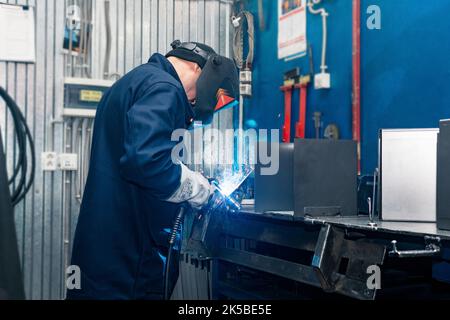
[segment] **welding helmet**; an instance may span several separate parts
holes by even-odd
[[[194,120],[200,122],[204,125],[210,124],[215,113],[234,106],[238,104],[239,88],[239,81],[237,69],[233,60],[219,55],[209,46],[194,42],[182,43],[178,40],[171,44],[173,50],[168,53],[166,57],[174,56],[184,60],[195,62],[201,67],[202,72],[197,82],[197,95],[194,107],[195,116]]]

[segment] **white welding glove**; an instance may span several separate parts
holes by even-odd
[[[195,172],[186,167],[184,164],[180,163],[182,171],[181,176],[180,186],[175,192],[167,201],[173,203],[180,203],[187,202],[195,209],[199,210],[203,208],[207,203],[210,197],[215,190],[215,189],[203,175],[197,172]]]

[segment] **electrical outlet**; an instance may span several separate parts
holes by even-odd
[[[60,170],[65,171],[74,171],[78,170],[78,155],[76,154],[60,154],[59,157],[59,166]]]
[[[315,89],[330,89],[331,87],[331,75],[328,73],[318,73],[320,74],[316,74],[314,80],[314,85]]]
[[[57,153],[53,152],[43,152],[41,155],[41,166],[43,171],[56,171],[58,168],[58,157]]]

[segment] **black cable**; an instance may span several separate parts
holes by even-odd
[[[34,181],[36,163],[35,148],[31,133],[27,124],[26,120],[17,104],[1,86],[0,89],[0,95],[5,102],[7,107],[11,114],[13,121],[18,148],[17,162],[15,163],[12,175],[8,182],[11,187],[11,197],[13,206],[15,206],[24,199],[31,187]],[[28,163],[27,144],[29,145],[31,157],[31,171],[27,180],[28,170]]]
[[[35,146],[33,141],[31,132],[22,113],[21,113],[19,109],[19,115],[24,126],[27,139],[29,144],[31,157],[31,170],[29,179],[25,186],[24,190],[20,196],[15,200],[16,202],[14,205],[18,203],[25,198],[26,194],[28,193],[32,186],[34,181],[36,166],[36,161]],[[24,167],[27,168],[27,162],[25,157]],[[25,145],[25,149],[26,151],[26,146]]]
[[[186,210],[184,206],[182,206],[175,220],[169,239],[169,246],[168,255],[166,260],[164,276],[164,300],[170,300],[170,294],[169,290],[170,290],[169,282],[170,278],[170,271],[172,255],[174,250],[174,245],[176,241],[179,230],[182,224],[184,218],[185,210]]]

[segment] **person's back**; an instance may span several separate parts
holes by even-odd
[[[178,128],[185,128],[186,118],[193,117],[187,98],[175,72],[165,57],[154,54],[149,63],[138,67],[123,77],[107,92],[99,105],[95,122],[90,168],[81,209],[74,243],[72,264],[80,267],[82,273],[81,290],[72,290],[68,292],[68,298],[134,299],[161,298],[163,261],[161,254],[165,255],[166,238],[162,235],[162,230],[169,227],[178,205],[159,200],[160,196],[167,199],[179,185],[179,173],[176,169],[168,172],[163,169],[170,167],[170,151],[175,143],[166,135]],[[137,167],[139,161],[146,159],[153,159],[146,173],[140,171]],[[144,141],[150,144],[138,151],[134,141]],[[166,133],[165,136],[152,135],[152,131]],[[148,131],[134,127],[147,125]],[[156,179],[158,187],[152,188]]]
[[[183,43],[176,41],[166,57],[155,53],[148,63],[138,67],[127,74],[109,89],[98,106],[94,128],[90,167],[75,235],[71,264],[81,269],[81,288],[67,291],[67,299],[163,299],[163,269],[168,243],[167,234],[162,231],[170,228],[181,203],[186,203],[194,209],[201,209],[207,202],[215,188],[200,173],[192,171],[172,156],[172,151],[179,141],[172,141],[173,131],[190,126],[194,120],[209,121],[217,108],[214,102],[219,100],[217,93],[225,91],[223,85],[230,82],[230,91],[235,98],[238,79],[232,60],[216,55],[213,49],[205,45],[196,43]],[[195,107],[198,112],[194,114],[192,107],[197,98],[197,87],[202,84],[200,99],[204,103],[197,103]]]

